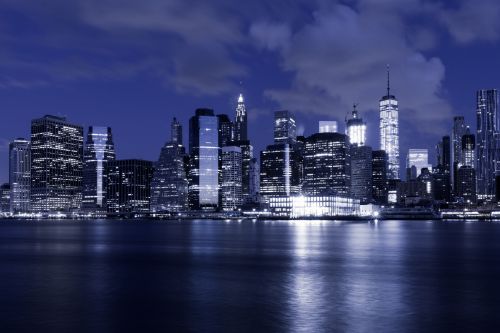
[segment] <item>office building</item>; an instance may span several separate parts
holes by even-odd
[[[495,88],[494,90],[479,90],[476,95],[476,99],[477,107],[476,111],[477,119],[477,132],[476,136],[477,146],[477,165],[476,169],[477,185],[477,195],[482,199],[489,199],[493,197],[495,193],[495,178],[496,144],[495,135],[498,131],[498,105],[499,101],[498,92]]]
[[[346,120],[346,133],[349,137],[351,144],[357,146],[364,146],[366,142],[366,125],[360,117],[356,108],[356,104],[354,104],[352,113],[351,118]]]
[[[387,71],[387,94],[380,99],[380,149],[385,151],[387,153],[388,161],[388,179],[400,179],[399,153],[399,138],[398,101],[394,95],[391,95],[390,91],[389,68]]]
[[[381,150],[372,151],[372,195],[374,203],[382,205],[387,203],[388,188],[387,187],[387,155],[385,151]]]
[[[232,140],[233,142],[233,124],[227,114],[219,114],[218,116],[217,114],[218,122],[218,139],[219,147],[223,147],[228,145]]]
[[[295,119],[292,113],[286,110],[284,111],[275,111],[274,138],[274,144],[286,144],[295,145],[297,136],[296,131],[296,124]]]
[[[30,197],[31,175],[31,155],[30,142],[22,138],[18,138],[9,144],[9,182],[11,191],[10,198],[10,211],[15,214],[22,213],[26,213],[30,212]]]
[[[234,128],[234,141],[241,141],[248,140],[247,117],[246,107],[245,105],[244,98],[241,93],[238,98],[236,109],[236,114]]]
[[[101,127],[91,126],[88,130],[87,138],[84,153],[83,176],[83,187],[82,210],[83,212],[97,215],[106,213],[107,209],[106,202],[106,183],[107,177],[105,173],[107,162],[115,159],[115,152],[111,129],[110,127]]]
[[[416,171],[416,176],[417,178],[420,174],[423,167],[424,168],[432,169],[430,164],[428,162],[428,150],[426,149],[413,149],[413,148],[408,150],[407,159],[407,166],[406,164],[407,169],[412,169],[410,168],[415,167]]]
[[[302,191],[305,196],[320,196],[324,195],[343,196],[347,197],[350,196],[351,182],[351,160],[349,139],[346,135],[338,133],[318,133],[306,138],[303,156],[304,176],[302,187]]]
[[[368,146],[351,146],[351,197],[360,201],[361,204],[367,204],[372,202],[372,149]]]
[[[171,139],[165,143],[161,150],[158,160],[154,166],[153,177],[151,183],[151,212],[177,212],[187,210],[188,206],[188,184],[185,165],[185,157],[186,153],[183,144],[182,131],[182,127],[174,117],[171,127]]]
[[[237,210],[241,207],[243,202],[242,187],[242,149],[237,146],[227,146],[222,148],[222,207],[224,211],[233,211]]]
[[[214,116],[213,110],[209,109],[197,109],[195,115],[190,118],[189,145],[190,163],[188,177],[189,189],[188,196],[190,210],[215,210],[219,208],[219,194],[220,190],[219,183],[219,134],[218,117]]]
[[[134,159],[126,160],[109,160],[106,165],[107,183],[106,197],[107,209],[109,215],[121,215],[132,216],[135,214],[144,214],[149,212],[150,208],[151,181],[153,173],[153,164],[149,161]]]
[[[334,133],[338,132],[338,126],[337,121],[319,121],[319,133]]]
[[[83,143],[83,130],[81,126],[69,123],[66,118],[47,115],[39,119],[33,120],[31,124],[31,209],[35,212],[66,212],[80,210],[82,197]]]
[[[462,138],[466,133],[466,129],[465,120],[463,116],[455,116],[453,119],[453,127],[451,141],[452,139],[452,148],[451,152],[452,154],[451,161],[452,165],[451,170],[451,178],[454,190],[455,190],[457,185],[456,181],[457,179],[456,177],[459,166],[462,162]]]
[[[10,197],[11,189],[9,183],[5,183],[0,186],[0,212],[5,213],[10,213],[10,205],[11,195]]]
[[[257,159],[258,158],[253,158],[250,160],[249,171],[249,203],[258,203],[260,200],[260,165]]]

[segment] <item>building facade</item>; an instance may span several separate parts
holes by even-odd
[[[379,103],[380,111],[380,149],[385,151],[387,153],[388,161],[388,179],[400,179],[399,148],[399,116],[398,101],[395,96],[390,94],[389,74],[388,70],[387,90],[387,94],[381,98]]]
[[[9,144],[9,182],[11,190],[10,201],[10,211],[14,214],[30,212],[30,197],[31,175],[31,156],[30,141],[26,140],[22,138],[18,138]]]
[[[158,160],[155,165],[151,186],[151,212],[177,212],[187,210],[188,206],[188,184],[185,165],[185,149],[182,143],[182,127],[174,117],[171,127],[171,138],[162,148]]]
[[[498,131],[498,108],[499,98],[497,89],[491,90],[479,90],[476,95],[476,105],[477,131],[476,135],[477,147],[477,164],[476,168],[477,186],[477,195],[484,199],[491,198],[495,193],[495,162],[497,158],[496,153],[496,144],[495,135]]]
[[[372,151],[372,196],[374,203],[382,205],[387,203],[388,188],[387,179],[387,164],[388,164],[386,151],[381,150]]]
[[[372,178],[373,174],[372,167],[372,149],[368,146],[351,146],[351,197],[360,201],[361,204],[367,204],[372,202]]]
[[[234,128],[234,141],[241,141],[248,140],[248,134],[247,115],[246,108],[243,95],[241,93],[238,98],[236,109],[236,114]]]
[[[83,176],[83,186],[82,211],[86,213],[97,214],[105,214],[107,210],[106,199],[106,185],[107,175],[105,174],[106,164],[110,161],[115,159],[115,152],[111,128],[109,127],[101,127],[91,126],[88,130],[87,138],[84,153]]]
[[[275,144],[269,146],[261,152],[260,159],[260,195],[266,202],[270,197],[277,196],[287,196],[299,194],[300,190],[300,160],[297,152],[291,144]]]
[[[306,138],[305,143],[303,159],[304,175],[302,191],[305,196],[331,195],[350,197],[351,179],[351,161],[349,137],[343,134],[337,133],[318,133]]]
[[[67,122],[65,118],[47,115],[39,119],[33,120],[31,124],[31,208],[33,212],[64,212],[77,211],[81,208],[83,171],[83,127]]]
[[[219,134],[218,117],[214,116],[213,110],[209,109],[197,109],[195,116],[190,118],[189,143],[190,162],[188,178],[189,186],[188,196],[189,202],[189,208],[193,210],[215,210],[219,208],[219,194],[220,190],[219,183]]]
[[[285,110],[283,111],[276,111],[274,121],[274,144],[284,144],[286,143],[292,145],[296,143],[297,134],[296,133],[296,123],[295,118],[291,112]]]
[[[227,146],[222,148],[222,207],[224,211],[234,211],[240,209],[243,203],[242,182],[242,149],[237,146]]]
[[[109,215],[117,215],[144,214],[150,211],[151,180],[153,173],[153,164],[149,161],[132,159],[126,160],[109,160],[106,166],[106,173],[108,176],[106,195],[107,211]]]
[[[353,107],[351,118],[346,120],[346,133],[349,137],[351,145],[364,146],[366,142],[366,125],[363,121],[359,116],[356,107],[356,103]]]

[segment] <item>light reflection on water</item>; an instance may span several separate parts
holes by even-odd
[[[333,221],[101,221],[88,222],[61,221],[19,222],[3,221],[0,225],[0,277],[4,292],[0,309],[0,319],[8,331],[35,329],[46,331],[70,331],[78,327],[94,331],[144,331],[159,326],[178,331],[282,331],[305,332],[328,331],[428,331],[435,327],[445,330],[490,327],[488,312],[499,310],[500,246],[500,223],[409,221],[347,222]]]

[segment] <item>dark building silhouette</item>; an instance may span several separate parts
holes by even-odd
[[[360,200],[360,204],[367,204],[372,202],[372,182],[373,178],[372,163],[372,149],[368,146],[351,146],[351,197]]]
[[[11,212],[10,211],[10,210],[11,188],[8,182],[0,186],[0,212],[7,213]]]
[[[148,213],[150,209],[151,180],[153,173],[153,164],[149,161],[134,159],[128,159],[126,160],[111,160],[107,162],[106,173],[108,176],[106,198],[108,214],[113,215]]]
[[[162,147],[159,158],[155,165],[151,187],[151,212],[175,212],[187,210],[188,206],[188,184],[185,165],[185,149],[182,143],[182,127],[177,121],[174,117],[171,127],[171,139]]]
[[[217,114],[218,122],[218,130],[219,138],[218,136],[219,147],[223,147],[228,145],[232,140],[233,142],[233,124],[227,114],[219,114],[218,116]]]
[[[432,173],[433,183],[432,185],[434,197],[435,200],[441,202],[451,202],[451,180],[450,182],[451,175],[448,169],[439,164],[438,166],[434,168]]]
[[[373,201],[377,204],[382,205],[387,203],[387,154],[382,150],[378,150],[376,151],[372,151],[372,191]]]
[[[31,127],[31,209],[35,212],[64,212],[80,210],[82,197],[83,143],[83,130],[81,126],[72,124],[66,121],[66,118],[47,115],[39,119],[32,120]]]
[[[106,199],[106,183],[107,179],[106,170],[106,164],[110,161],[115,159],[115,152],[111,129],[110,127],[101,127],[91,126],[88,130],[87,138],[84,153],[83,176],[83,187],[82,210],[88,213],[105,214],[107,210]]]
[[[226,211],[234,211],[240,208],[243,204],[242,185],[242,151],[240,147],[236,146],[226,146],[222,148],[222,181],[221,185],[222,199],[222,208]]]
[[[452,142],[452,156],[451,161],[452,165],[451,172],[451,181],[453,186],[453,190],[456,191],[457,181],[457,174],[459,166],[462,162],[462,138],[466,133],[466,129],[465,120],[463,116],[455,116],[453,119],[453,127],[451,140]]]
[[[302,188],[303,193],[308,196],[327,195],[350,196],[351,182],[351,160],[349,138],[347,135],[336,133],[318,133],[306,138],[305,142],[303,159],[304,171],[304,178]]]

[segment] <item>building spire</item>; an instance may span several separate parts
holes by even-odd
[[[390,96],[390,65],[388,64],[386,65],[387,75],[387,96]]]
[[[358,113],[357,108],[358,104],[357,103],[353,103],[353,109],[352,114],[353,118],[357,118],[358,117]]]

